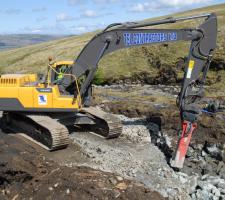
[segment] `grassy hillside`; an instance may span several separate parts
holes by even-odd
[[[50,35],[32,34],[8,34],[6,35],[0,35],[0,50],[4,50],[9,49],[23,47],[28,45],[39,44],[37,43],[45,42],[53,40],[62,38],[63,36]]]
[[[127,49],[115,52],[110,55],[105,56],[100,63],[101,72],[103,77],[107,79],[111,79],[116,78],[122,75],[127,77],[131,76],[135,73],[142,72],[149,72],[153,75],[157,74],[159,66],[164,66],[166,63],[172,66],[177,62],[178,58],[186,56],[188,52],[189,43],[178,42],[180,43],[165,45],[158,45],[136,48]],[[43,72],[46,68],[48,56],[53,56],[55,60],[59,60],[63,59],[66,60],[74,59],[78,54],[82,48],[96,33],[88,33],[83,35],[62,39],[12,50],[4,51],[0,52],[0,70],[3,72]],[[218,47],[215,54],[215,58],[225,60],[225,4],[217,5],[176,14],[172,16],[176,17],[181,16],[187,16],[204,13],[215,12],[218,16],[219,28]],[[202,21],[198,20],[194,21],[187,21],[175,24],[167,25],[168,28],[183,28],[188,27],[188,28],[197,26]],[[209,76],[214,78],[217,72],[211,72]],[[221,81],[221,84],[225,86],[225,81]],[[224,71],[219,74],[225,75]]]

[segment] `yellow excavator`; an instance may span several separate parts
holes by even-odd
[[[25,133],[27,138],[38,144],[48,150],[55,150],[63,148],[67,146],[69,142],[69,133],[66,126],[75,125],[80,126],[85,124],[88,125],[99,123],[94,128],[93,132],[98,128],[97,133],[106,138],[111,138],[118,137],[122,132],[122,125],[118,118],[93,107],[89,107],[83,108],[78,84],[78,80],[75,76],[66,73],[71,69],[74,61],[60,61],[51,63],[51,57],[49,61],[47,77],[40,81],[36,74],[8,74],[2,75],[0,79],[1,105],[4,105],[4,111],[2,119],[2,126],[3,130]],[[75,88],[77,95],[65,94],[60,93],[60,83],[65,76],[69,76],[73,79]]]
[[[171,162],[172,167],[182,168],[184,160],[190,141],[193,132],[196,127],[196,123],[200,110],[197,106],[196,101],[202,97],[203,88],[212,57],[213,50],[216,48],[217,28],[217,16],[213,13],[194,16],[177,18],[169,18],[157,21],[149,22],[138,22],[116,23],[108,26],[89,41],[74,61],[65,61],[55,62],[49,61],[47,73],[44,79],[39,80],[35,74],[9,74],[1,75],[0,80],[0,110],[4,112],[1,121],[1,126],[2,130],[23,133],[33,141],[50,150],[54,150],[67,147],[69,140],[69,135],[68,126],[81,126],[87,128],[105,138],[117,138],[122,132],[122,125],[119,119],[113,115],[96,108],[90,106],[92,91],[92,84],[100,59],[107,54],[120,49],[133,47],[182,41],[191,41],[190,49],[187,61],[185,65],[185,71],[181,89],[177,102],[180,112],[183,130],[178,143],[178,147],[175,156]],[[158,25],[173,23],[180,21],[197,19],[202,18],[205,20],[196,28],[168,29],[153,29],[152,27]]]

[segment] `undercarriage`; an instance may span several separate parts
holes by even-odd
[[[120,136],[122,132],[122,125],[119,119],[115,116],[107,113],[99,109],[92,107],[87,108],[83,108],[79,113],[64,113],[66,114],[58,113],[52,113],[48,114],[38,113],[8,112],[3,112],[3,116],[1,120],[1,124],[2,128],[5,132],[9,131],[13,131],[15,133],[20,133],[27,138],[33,142],[50,151],[61,149],[67,147],[69,143],[69,130],[81,129],[86,132],[94,133],[98,135],[107,139],[116,138]]]

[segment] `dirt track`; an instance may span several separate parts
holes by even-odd
[[[48,152],[46,156],[38,147],[31,146],[18,137],[5,135],[0,132],[0,158],[1,156],[0,165],[0,199],[81,199],[154,199],[158,200],[163,199],[157,192],[152,192],[141,184],[133,181],[126,180],[121,177],[114,174],[100,171],[85,167],[66,167],[60,166],[55,162],[48,160]]]

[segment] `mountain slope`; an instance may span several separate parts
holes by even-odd
[[[186,56],[188,53],[189,43],[178,42],[180,43],[165,45],[158,45],[136,48],[138,47],[118,51],[106,56],[101,60],[100,65],[102,76],[106,79],[115,79],[121,76],[129,77],[138,72],[147,72],[153,75],[157,74],[159,65],[163,66],[167,64],[173,66],[177,62],[178,58]],[[40,73],[46,70],[48,56],[52,56],[56,60],[61,60],[74,59],[79,53],[83,47],[96,33],[88,33],[86,34],[52,41],[16,49],[0,52],[0,70],[3,72],[36,72]],[[189,16],[204,13],[215,12],[218,16],[219,27],[218,46],[216,51],[215,58],[225,60],[225,4],[217,5],[174,14],[175,17],[182,16]],[[183,28],[188,27],[188,28],[197,26],[200,22],[200,20],[187,21],[175,24],[171,24],[163,27],[167,28]]]
[[[9,34],[5,35],[0,35],[0,50],[4,50],[9,49],[23,47],[29,45],[37,44],[43,42],[45,42],[62,38],[63,36],[50,35],[32,34]]]

